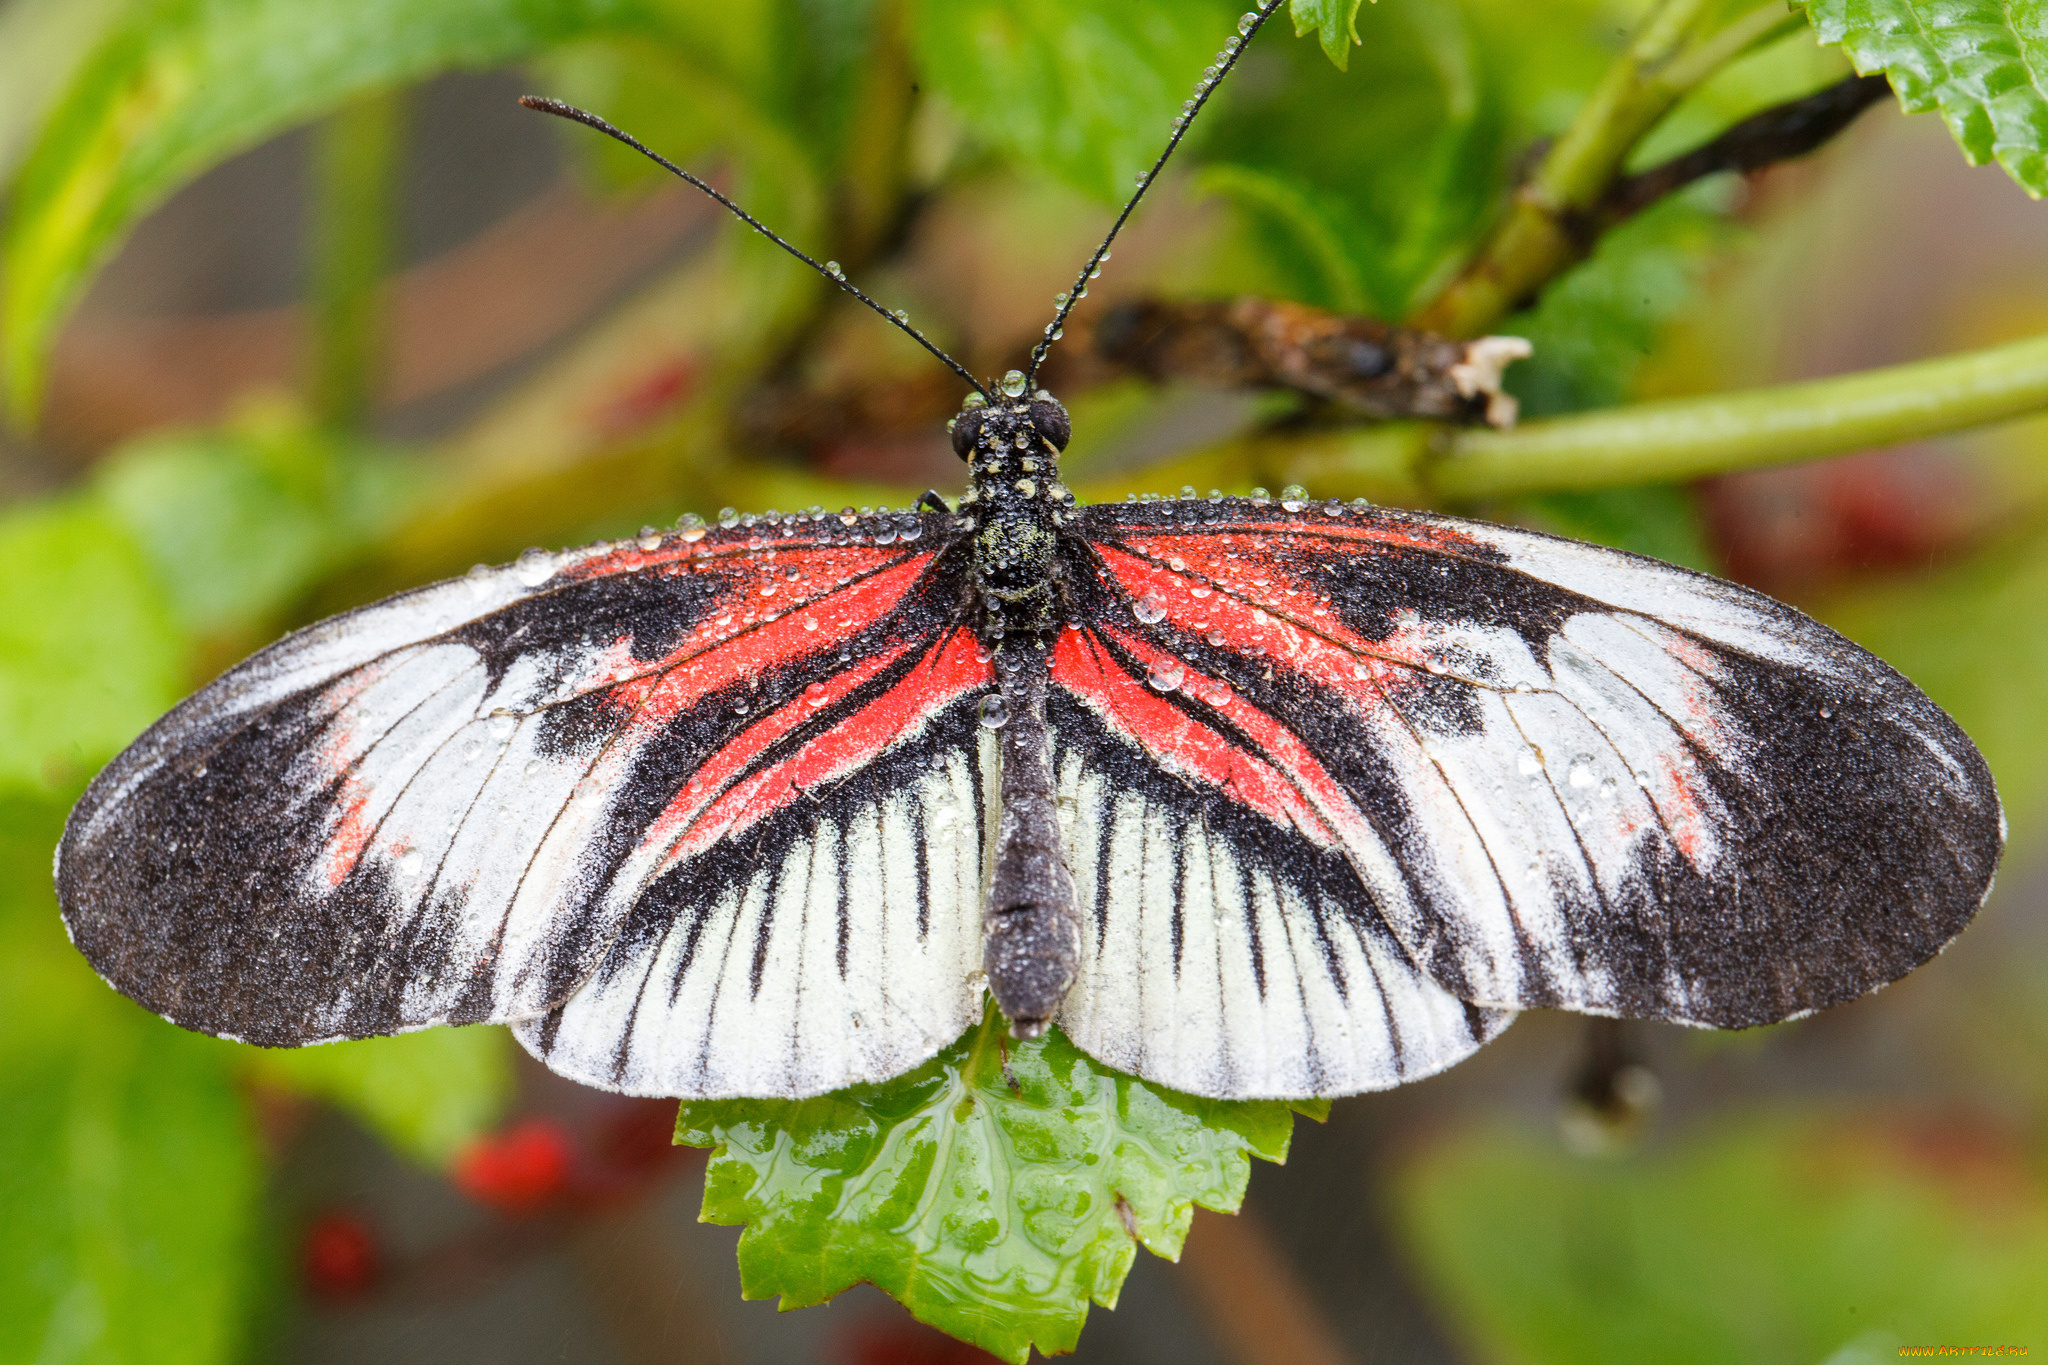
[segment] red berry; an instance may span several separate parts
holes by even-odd
[[[303,1280],[308,1291],[322,1298],[337,1299],[352,1297],[370,1289],[379,1275],[381,1258],[373,1231],[361,1217],[348,1212],[331,1211],[316,1218],[306,1229],[301,1244],[301,1264]]]
[[[573,1160],[571,1142],[558,1125],[546,1119],[530,1119],[471,1147],[457,1160],[453,1173],[454,1183],[472,1198],[509,1214],[534,1213],[556,1200],[567,1188]]]

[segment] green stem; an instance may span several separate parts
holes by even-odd
[[[395,192],[395,170],[401,147],[404,95],[396,90],[365,95],[335,112],[319,127],[314,158],[314,213],[312,303],[311,405],[322,423],[338,429],[360,429],[370,414],[386,337],[380,286],[389,267]]]
[[[1414,325],[1454,336],[1477,336],[1528,300],[1547,282],[1583,257],[1589,247],[1591,217],[1639,141],[1685,96],[1722,66],[1802,20],[1771,0],[1702,38],[1695,33],[1710,0],[1663,0],[1653,10],[1570,125],[1549,150],[1473,263],[1411,320]]]
[[[1402,501],[1474,500],[1532,493],[1678,481],[1834,455],[1967,429],[2048,410],[2048,335],[1991,348],[1835,377],[1712,396],[1650,402],[1586,414],[1528,422],[1511,431],[1461,430],[1402,424],[1288,442],[1268,437],[1252,448],[1256,466],[1270,481],[1312,483],[1318,493],[1377,496]]]

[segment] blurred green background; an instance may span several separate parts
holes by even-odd
[[[113,995],[63,941],[48,870],[66,810],[92,772],[180,696],[288,627],[483,562],[735,507],[895,502],[964,482],[941,426],[958,387],[914,347],[618,148],[515,107],[528,89],[589,105],[706,175],[985,374],[1020,358],[1235,19],[1238,6],[1191,0],[0,0],[0,347],[12,418],[0,440],[0,1362],[979,1361],[868,1289],[790,1316],[739,1299],[732,1230],[696,1224],[702,1163],[667,1146],[674,1107],[597,1095],[548,1077],[491,1028],[271,1054],[179,1033]],[[1814,463],[1682,482],[1434,504],[1544,527],[1719,571],[1799,604],[1888,658],[1955,714],[1988,755],[2008,804],[2012,844],[1992,903],[1949,953],[1882,994],[1801,1022],[1729,1037],[1533,1014],[1460,1069],[1299,1126],[1288,1165],[1257,1170],[1242,1218],[1198,1217],[1180,1266],[1141,1257],[1117,1311],[1093,1316],[1077,1354],[1092,1361],[1859,1362],[1928,1344],[2048,1347],[2048,898],[2038,856],[2048,751],[2048,425],[2031,417]],[[1240,443],[1350,423],[1292,396],[1141,384],[1090,358],[1087,313],[1126,298],[1265,295],[1397,321],[1427,309],[1490,239],[1516,182],[1582,113],[1652,6],[1615,0],[1380,0],[1344,44],[1345,4],[1302,1],[1309,37],[1271,27],[1120,243],[1048,375],[1076,417],[1069,472],[1083,493],[1261,481]],[[2048,332],[2048,239],[2037,203],[2048,117],[1998,74],[2048,57],[2041,7],[2006,5],[1937,22],[1940,71],[1906,52],[1893,83],[1950,123],[1884,102],[1812,158],[1704,182],[1606,233],[1498,330],[1537,342],[1508,380],[1532,418],[1892,365]],[[1849,73],[1843,54],[1782,11],[1625,149],[1637,169]],[[1703,34],[1761,11],[1691,4]],[[1888,0],[1863,20],[1920,13]]]

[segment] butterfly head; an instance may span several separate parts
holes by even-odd
[[[996,386],[994,402],[977,392],[968,396],[959,415],[949,425],[954,450],[959,457],[978,470],[986,465],[1006,470],[1024,460],[1056,460],[1070,440],[1071,422],[1065,407],[1042,387],[1026,398],[1019,374],[1013,370],[1003,383]]]

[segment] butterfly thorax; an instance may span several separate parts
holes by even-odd
[[[1044,715],[1049,648],[1060,623],[1060,529],[1070,516],[1075,498],[1058,479],[1057,460],[1070,434],[1067,413],[1042,389],[1030,400],[971,401],[953,427],[955,451],[970,463],[972,483],[960,506],[964,532],[972,536],[973,586],[979,600],[978,634],[992,650],[1000,693],[982,713],[999,731],[1001,810],[984,918],[984,963],[991,991],[1019,1037],[1043,1032],[1072,985],[1078,969],[1080,923],[1055,808],[1050,732]]]
[[[975,593],[980,597],[980,635],[991,645],[1010,637],[1048,634],[1058,626],[1058,530],[1074,504],[1073,494],[1059,481],[1057,463],[1069,431],[1065,410],[1042,389],[1033,399],[970,405],[954,424],[954,447],[970,464],[972,483],[961,504],[961,514],[972,526]]]

